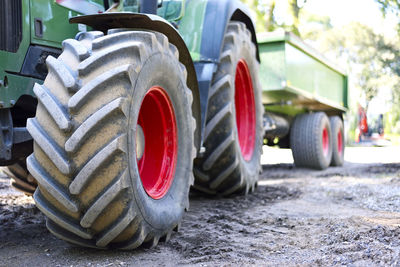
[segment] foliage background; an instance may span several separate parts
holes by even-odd
[[[400,42],[399,38],[400,32],[400,0],[375,0],[376,8],[380,9],[383,19],[387,16],[398,18],[393,30],[396,33],[389,36],[357,21],[353,21],[345,25],[333,26],[330,17],[312,13],[307,8],[309,3],[305,0],[242,0],[251,10],[256,21],[256,27],[258,32],[282,30],[293,32],[343,68],[347,70],[349,77],[349,101],[350,111],[347,116],[347,129],[352,136],[357,125],[357,105],[360,104],[368,109],[368,114],[372,122],[380,113],[384,113],[385,123],[385,132],[391,135],[400,133]],[[363,12],[363,5],[353,12]]]

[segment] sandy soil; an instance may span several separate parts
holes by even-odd
[[[142,249],[131,252],[109,251],[99,251],[76,247],[55,238],[46,230],[44,218],[34,205],[32,199],[10,188],[8,178],[0,176],[0,266],[130,266],[134,265],[149,266],[195,265],[204,266],[227,265],[283,266],[304,265],[316,266],[321,265],[377,266],[384,265],[400,266],[400,162],[400,148],[348,148],[345,166],[324,171],[314,171],[294,168],[289,150],[266,149],[262,160],[263,170],[257,191],[253,195],[235,197],[227,199],[222,198],[210,199],[191,194],[191,208],[184,218],[180,232],[174,234],[169,243],[162,243],[153,249]]]

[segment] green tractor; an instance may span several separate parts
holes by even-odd
[[[106,0],[6,0],[1,2],[0,76],[2,81],[0,89],[2,128],[1,164],[9,166],[7,170],[17,187],[31,194],[38,185],[33,197],[37,206],[47,216],[47,227],[55,235],[69,242],[87,247],[132,249],[144,244],[155,246],[160,239],[169,239],[172,231],[178,229],[184,212],[189,206],[188,196],[190,187],[209,194],[228,195],[240,193],[245,194],[254,189],[260,172],[260,158],[263,139],[262,122],[263,110],[258,75],[259,58],[253,23],[246,8],[239,1],[203,0],[173,1],[141,0],[112,1]]]
[[[3,0],[0,4],[0,120],[2,132],[0,140],[0,164],[5,166],[14,186],[33,196],[37,206],[47,216],[47,227],[54,235],[74,244],[97,248],[133,249],[143,244],[150,247],[170,238],[172,232],[178,229],[184,212],[189,208],[189,187],[206,194],[225,196],[250,193],[255,189],[261,168],[260,161],[263,144],[292,147],[295,165],[320,169],[343,164],[344,147],[343,118],[347,103],[347,76],[288,33],[278,37],[262,37],[258,44],[254,24],[246,7],[237,0],[54,0]]]

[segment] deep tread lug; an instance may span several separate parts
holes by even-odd
[[[80,246],[92,248],[97,248],[93,241],[85,239],[82,238],[71,233],[60,227],[49,219],[47,219],[46,222],[46,226],[51,233],[57,237],[66,241],[72,244],[74,244]]]
[[[207,187],[201,186],[197,184],[195,184],[194,183],[193,188],[199,191],[200,192],[210,195],[215,195],[218,193],[214,190],[210,189]]]
[[[75,94],[71,97],[68,103],[68,106],[71,111],[76,111],[84,105],[97,91],[103,89],[102,85],[105,83],[115,79],[116,80],[123,78],[125,76],[132,80],[131,74],[134,72],[131,65],[125,65],[118,67],[109,71],[105,73],[100,77],[93,80],[84,86]]]
[[[33,90],[38,99],[42,104],[56,123],[60,129],[64,131],[68,131],[71,127],[71,123],[68,115],[65,111],[61,103],[58,102],[45,87],[36,83],[35,84]]]
[[[86,231],[88,230],[82,228],[80,225],[77,225],[62,217],[62,215],[60,214],[48,205],[44,199],[44,198],[40,192],[40,188],[35,191],[34,197],[36,204],[37,207],[51,220],[55,222],[61,227],[78,236],[84,239],[90,239],[94,236],[90,233]]]
[[[124,115],[128,112],[127,109],[127,100],[124,98],[118,98],[108,104],[100,109],[84,121],[74,132],[69,139],[65,142],[65,150],[68,152],[75,152],[87,138],[90,133],[100,124],[114,112],[119,109]]]
[[[146,55],[145,49],[142,43],[134,42],[130,42],[121,44],[118,48],[111,47],[107,49],[105,49],[91,57],[81,62],[78,68],[79,75],[84,76],[88,74],[96,68],[100,67],[106,62],[114,60],[117,56],[121,54],[132,55],[137,57],[140,63]]]
[[[232,114],[232,105],[231,103],[227,103],[213,118],[207,123],[204,135],[204,140],[207,140],[208,137],[213,130],[217,125],[226,115],[231,114]]]
[[[147,234],[147,232],[143,226],[139,224],[139,228],[136,232],[134,236],[130,242],[121,247],[122,250],[131,250],[136,248],[143,244]]]
[[[114,225],[97,240],[96,245],[100,247],[105,247],[115,238],[124,230],[128,227],[128,226],[134,219],[136,215],[132,208],[128,208],[128,209],[127,213],[122,216],[121,217],[119,221]]]
[[[62,45],[64,50],[68,50],[70,51],[81,61],[89,57],[90,55],[90,54],[87,48],[78,41],[74,39],[68,39],[64,41],[63,40]]]
[[[102,164],[107,161],[118,152],[125,152],[126,138],[125,134],[118,137],[111,142],[94,156],[81,170],[76,176],[72,183],[70,184],[69,189],[70,193],[75,195],[81,193],[84,187],[89,181],[93,177],[97,170],[103,166]]]
[[[197,168],[194,168],[194,173],[197,178],[198,179],[202,182],[208,182],[210,179],[210,177],[206,174]]]
[[[87,228],[91,227],[93,223],[104,210],[118,195],[121,191],[129,187],[128,180],[129,179],[128,174],[129,176],[127,169],[123,173],[112,186],[103,193],[101,195],[88,209],[83,216],[80,222],[81,226]]]
[[[75,76],[68,67],[59,60],[49,55],[46,59],[46,64],[50,72],[54,73],[62,83],[64,87],[68,89],[69,92],[75,92],[79,89],[80,85],[79,84],[75,78]]]
[[[153,237],[148,241],[144,241],[146,242],[142,245],[146,248],[151,249],[157,246],[159,242],[159,239],[161,238],[157,237]]]
[[[142,41],[152,47],[156,46],[157,40],[154,34],[155,33],[147,32],[140,32],[124,31],[120,31],[118,32],[114,32],[114,34],[104,36],[104,37],[94,40],[92,44],[92,50],[96,50],[108,48],[109,46],[113,46],[117,44],[119,45],[124,42],[141,41]]]
[[[218,175],[210,184],[210,188],[215,190],[216,189],[217,189],[220,184],[224,182],[227,177],[236,169],[239,163],[239,160],[236,158],[234,162],[225,170]]]
[[[225,140],[218,145],[210,155],[211,156],[208,156],[203,165],[203,169],[206,170],[210,170],[215,163],[224,151],[231,145],[234,140],[234,136],[232,132]]]
[[[160,242],[164,242],[166,243],[170,241],[172,235],[172,231],[169,231],[169,232],[164,235],[164,236],[160,238]]]
[[[75,213],[79,211],[78,206],[64,191],[63,188],[58,185],[53,181],[51,179],[46,171],[41,168],[34,155],[32,155],[27,158],[27,165],[29,172],[33,175],[40,184],[42,189],[43,187],[46,191],[62,204],[65,208]]]
[[[232,76],[228,75],[226,75],[223,77],[210,88],[209,97],[209,99],[213,97],[217,91],[218,91],[223,88],[228,87],[232,87]]]
[[[28,119],[27,124],[27,128],[34,140],[36,142],[49,158],[62,173],[67,175],[71,173],[72,169],[71,165],[67,161],[62,154],[56,143],[48,142],[51,140],[43,130],[41,126],[37,123],[36,119]]]

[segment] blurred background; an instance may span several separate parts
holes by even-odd
[[[349,111],[346,116],[347,144],[352,145],[383,146],[400,145],[400,17],[400,1],[394,0],[279,0],[240,0],[251,8],[257,25],[257,32],[290,31],[297,35],[332,61],[347,71],[349,79]]]

